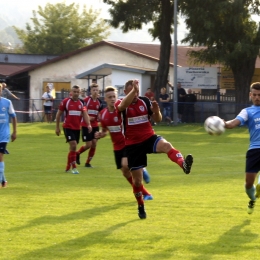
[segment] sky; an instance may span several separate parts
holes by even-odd
[[[32,16],[32,10],[38,10],[39,5],[43,7],[48,3],[55,4],[60,2],[64,2],[67,4],[75,3],[81,6],[85,4],[87,8],[91,7],[96,10],[100,10],[100,17],[106,19],[110,18],[108,11],[110,6],[106,4],[101,0],[42,0],[9,0],[4,3],[4,8],[16,8],[20,10],[28,15],[28,11]],[[142,30],[132,31],[126,33],[122,33],[120,29],[111,29],[111,33],[107,40],[112,41],[130,42],[145,43],[159,43],[158,39],[154,42],[151,36],[147,32],[151,25],[145,25]],[[177,30],[178,34],[177,38],[179,43],[182,38],[184,38],[186,32],[186,28],[183,22],[181,22]]]

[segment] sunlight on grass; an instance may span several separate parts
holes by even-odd
[[[68,149],[63,133],[60,137],[55,135],[55,123],[18,124],[18,139],[14,142],[7,145],[11,155],[5,155],[6,175],[9,187],[0,191],[2,229],[0,238],[1,252],[0,260],[47,260],[76,259],[101,260],[176,259],[195,260],[256,259],[259,251],[259,225],[260,210],[257,205],[253,215],[248,215],[246,211],[248,199],[244,192],[244,181],[245,155],[248,145],[248,136],[244,128],[237,128],[218,137],[213,137],[206,134],[202,126],[180,125],[176,127],[155,126],[156,133],[163,136],[185,155],[192,153],[194,157],[194,164],[190,175],[185,175],[180,167],[170,161],[166,154],[148,154],[148,167],[151,177],[151,183],[145,185],[154,196],[154,201],[146,201],[147,220],[140,220],[137,215],[137,205],[130,186],[115,165],[112,147],[109,137],[99,140],[95,157],[92,161],[93,169],[84,168],[83,164],[78,167],[80,175],[64,173]],[[81,155],[82,163],[87,156],[87,152]]]

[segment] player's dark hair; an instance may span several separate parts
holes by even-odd
[[[128,86],[133,85],[133,80],[128,80],[125,84],[124,89],[126,90]]]
[[[117,92],[117,89],[116,88],[112,86],[109,86],[105,88],[104,93],[106,93],[112,91]]]
[[[74,89],[78,89],[81,88],[77,85],[75,85],[71,88],[73,89],[74,87]]]
[[[96,88],[97,87],[98,89],[99,86],[95,83],[94,83],[90,85],[91,90],[92,88]]]
[[[250,90],[255,89],[256,90],[260,90],[260,82],[255,82],[251,84],[250,89]]]

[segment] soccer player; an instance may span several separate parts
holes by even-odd
[[[246,154],[245,179],[245,191],[250,200],[248,204],[247,210],[248,214],[252,214],[255,206],[256,198],[260,198],[260,176],[258,179],[258,183],[255,188],[254,184],[256,176],[260,169],[260,82],[251,83],[249,96],[252,101],[253,105],[249,107],[242,109],[240,113],[233,119],[225,122],[225,128],[230,129],[234,128],[238,126],[246,125],[248,128],[250,136],[250,143],[249,148]]]
[[[92,132],[88,132],[87,126],[85,122],[82,122],[82,141],[85,142],[85,145],[81,146],[79,150],[77,152],[76,160],[77,164],[80,164],[80,154],[84,152],[89,149],[88,157],[85,164],[85,167],[92,168],[90,162],[94,156],[96,150],[97,140],[94,135],[95,133],[99,131],[98,120],[98,116],[99,112],[103,109],[103,105],[101,100],[98,98],[99,92],[99,88],[97,84],[92,84],[91,87],[91,96],[89,96],[84,99],[84,103],[87,109],[91,124],[92,128]]]
[[[116,165],[118,167],[116,168],[121,170],[123,175],[130,184],[131,186],[133,185],[131,172],[129,171],[125,149],[125,141],[124,136],[122,132],[122,121],[121,114],[116,111],[114,105],[117,99],[117,90],[113,87],[107,87],[105,90],[105,100],[107,104],[107,107],[103,109],[100,113],[99,119],[102,127],[102,131],[95,133],[95,138],[99,139],[105,137],[109,131],[111,139],[113,145]],[[144,200],[152,200],[153,198],[151,194],[143,187],[142,193]],[[143,178],[147,184],[150,180],[148,172],[143,168]]]
[[[71,97],[65,99],[60,103],[58,111],[56,115],[56,133],[59,137],[61,131],[60,130],[60,117],[64,112],[64,117],[63,128],[66,139],[69,144],[69,154],[68,152],[66,171],[67,172],[72,168],[71,172],[74,174],[78,174],[79,173],[76,166],[76,150],[80,135],[80,130],[82,118],[83,118],[87,126],[87,128],[91,133],[92,129],[90,122],[90,119],[87,113],[87,109],[84,105],[83,101],[79,99],[80,91],[80,87],[76,85],[72,87],[71,93]]]
[[[1,117],[0,124],[0,183],[1,187],[6,187],[7,183],[4,172],[5,172],[4,154],[9,154],[9,153],[6,149],[8,143],[10,138],[10,133],[9,118],[11,118],[12,124],[12,129],[13,131],[11,135],[11,141],[13,142],[16,138],[17,118],[11,101],[8,99],[1,97],[2,91],[2,84],[0,84],[0,119]]]
[[[146,97],[139,97],[139,84],[138,80],[130,80],[125,83],[124,91],[127,96],[122,100],[117,101],[115,105],[116,108],[123,113],[124,123],[124,130],[126,146],[126,150],[128,161],[128,165],[133,177],[133,187],[136,198],[138,201],[138,215],[140,219],[145,219],[146,215],[142,193],[142,168],[147,166],[147,154],[152,153],[166,153],[170,160],[174,162],[180,166],[186,174],[190,173],[193,161],[193,157],[190,153],[185,159],[180,152],[176,149],[166,140],[163,137],[156,135],[149,121],[151,116],[155,122],[160,122],[162,119],[158,103],[155,101],[151,101]]]

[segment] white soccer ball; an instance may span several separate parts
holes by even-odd
[[[216,116],[210,116],[205,120],[204,127],[207,133],[209,133],[211,135],[220,135],[225,132],[225,125],[222,119]]]

